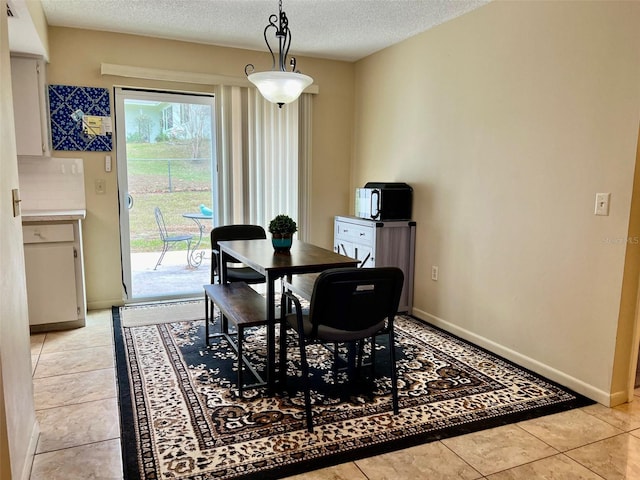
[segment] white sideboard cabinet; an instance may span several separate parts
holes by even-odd
[[[11,56],[11,71],[17,154],[23,156],[50,156],[50,142],[45,79],[45,62],[39,59],[26,57]]]
[[[402,295],[400,300],[399,311],[412,314],[415,247],[415,235],[416,225],[414,221],[375,221],[349,216],[336,216],[334,222],[334,251],[361,261],[360,267],[367,268],[386,266],[392,266],[399,267],[403,272],[405,277]]]

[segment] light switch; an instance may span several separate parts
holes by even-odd
[[[106,155],[105,158],[105,172],[111,172],[112,168],[112,162],[111,155]]]
[[[604,216],[608,216],[609,214],[610,193],[596,193],[595,211],[595,215]]]

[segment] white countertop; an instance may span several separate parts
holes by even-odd
[[[86,210],[23,210],[21,214],[23,223],[28,222],[45,222],[54,221],[77,220],[82,220],[86,218]]]

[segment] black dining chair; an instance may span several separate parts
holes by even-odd
[[[169,235],[167,229],[161,209],[159,207],[155,207],[154,212],[156,221],[159,231],[160,237],[163,243],[161,254],[154,268],[155,271],[161,263],[166,253],[169,249],[171,244],[174,244],[185,241],[187,245],[187,263],[189,266],[189,259],[191,244],[193,237],[193,235],[186,233],[182,233],[174,235]]]
[[[219,271],[220,263],[219,241],[243,240],[266,239],[266,233],[263,227],[258,225],[244,224],[235,224],[216,227],[212,229],[211,234],[212,262],[211,260],[211,284],[215,283],[216,276],[220,279]],[[227,266],[226,282],[239,282],[240,281],[250,284],[258,284],[266,281],[264,276],[251,268],[246,266],[239,266],[229,265],[229,263],[234,264],[241,263],[234,259],[230,259]]]
[[[218,283],[220,283],[220,256],[219,241],[244,240],[266,239],[266,233],[263,227],[258,225],[244,224],[233,224],[213,228],[210,235],[211,239],[212,256],[211,265],[211,284],[216,283],[215,279],[218,278]],[[265,277],[248,266],[241,265],[237,259],[227,257],[226,283],[239,282],[243,282],[247,284],[258,284],[267,282]],[[228,334],[228,320],[225,315],[220,315],[220,329],[223,334]],[[242,352],[242,341],[244,333],[244,326],[238,324],[239,331],[237,331],[239,351]],[[209,299],[209,307],[213,313],[213,302]],[[240,354],[239,369],[242,369],[242,355]],[[242,385],[239,385],[239,391],[241,397],[242,395]],[[208,332],[210,327],[207,319],[206,331]]]
[[[307,361],[306,346],[312,342],[333,343],[348,343],[351,354],[348,361],[349,365],[354,365],[355,344],[362,346],[364,340],[372,339],[372,358],[374,350],[375,336],[383,334],[388,335],[388,349],[391,372],[393,413],[399,412],[394,342],[394,320],[399,304],[404,278],[403,272],[395,267],[363,268],[341,268],[326,270],[319,275],[314,284],[309,309],[304,311],[297,297],[288,291],[283,291],[281,303],[280,334],[280,356],[279,360],[280,382],[284,386],[287,366],[287,329],[290,328],[297,333],[302,375],[301,382],[304,392],[307,428],[309,432],[313,432],[313,427],[309,375],[309,366]],[[360,347],[358,365],[361,361],[362,349]],[[291,302],[294,308],[291,314]]]

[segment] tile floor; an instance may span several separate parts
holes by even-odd
[[[640,479],[640,388],[636,392],[638,401],[611,409],[597,405],[426,444],[296,476],[289,479],[326,480],[480,479],[503,480],[532,479]],[[31,337],[35,402],[41,431],[31,475],[31,480],[116,479],[122,478],[117,401],[110,310],[89,312],[86,328],[62,332],[36,334]]]

